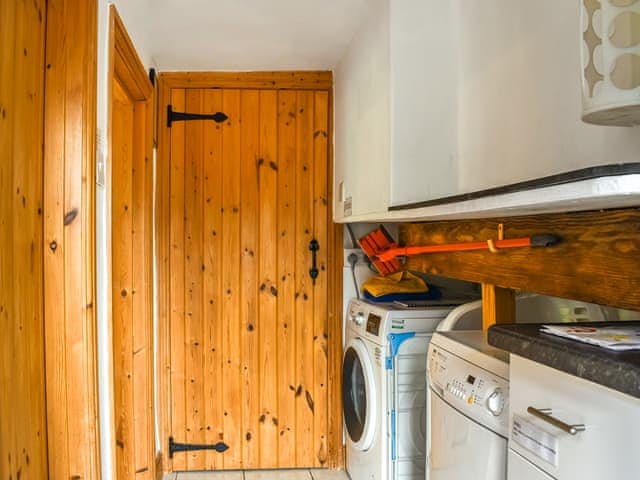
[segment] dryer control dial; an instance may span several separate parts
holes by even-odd
[[[501,388],[497,387],[488,396],[486,400],[486,406],[489,411],[495,416],[499,416],[503,412],[505,400],[504,395]]]
[[[363,312],[357,312],[356,314],[352,316],[352,320],[356,325],[360,326],[364,324],[365,317]]]

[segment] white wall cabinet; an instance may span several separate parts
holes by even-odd
[[[371,12],[335,71],[335,190],[334,217],[336,221],[372,221],[475,217],[632,206],[640,203],[640,129],[588,125],[581,121],[581,13],[578,3],[571,0],[541,0],[534,2],[515,2],[508,0],[486,0],[482,2],[426,0],[374,0]],[[456,203],[397,211],[387,209],[463,195],[577,170],[611,164],[636,164],[636,171],[595,180],[583,181],[471,200],[459,199]]]
[[[432,0],[375,0],[371,14],[357,34],[335,72],[335,182],[334,217],[336,221],[359,221],[386,218],[389,206],[422,200],[427,196],[437,197],[448,191],[456,181],[450,170],[455,161],[456,110],[455,84],[450,81],[456,76],[454,24],[451,20],[453,8],[451,3]]]
[[[389,10],[388,0],[373,0],[370,16],[356,35],[335,73],[335,144],[334,185],[334,220],[339,221],[356,221],[384,217],[387,212],[389,193],[389,118],[390,114],[389,39]]]
[[[437,0],[391,0],[390,5],[390,132],[390,206],[403,205],[448,195],[457,189],[457,106],[456,83],[458,65],[457,54],[457,41],[456,2]]]

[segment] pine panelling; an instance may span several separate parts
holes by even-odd
[[[540,233],[553,233],[562,237],[562,243],[553,247],[508,249],[494,254],[487,251],[424,255],[410,258],[405,267],[415,270],[510,288],[636,310],[640,310],[640,277],[638,267],[640,209],[624,209],[607,211],[544,215],[500,219],[404,224],[400,226],[400,240],[402,245],[439,244],[460,241],[486,240],[497,237],[497,225],[503,222],[505,238],[518,238]]]
[[[205,435],[203,421],[205,404],[203,367],[204,359],[202,350],[204,345],[202,316],[203,300],[202,269],[203,265],[202,250],[203,245],[202,216],[203,202],[203,122],[186,122],[185,127],[185,135],[190,140],[185,143],[185,211],[184,215],[185,275],[185,320],[184,324],[186,344],[185,366],[188,379],[186,387],[187,443],[204,444]],[[202,111],[202,90],[186,90],[185,102],[187,111]],[[188,454],[188,468],[192,470],[201,470],[205,468],[204,460],[205,452],[194,451]]]
[[[2,417],[0,424],[0,478],[47,478],[43,319],[43,158],[42,151],[43,133],[45,10],[45,1],[25,2],[1,1],[0,6],[0,243],[0,321],[3,326],[0,338],[0,410]]]
[[[240,165],[241,143],[241,98],[239,90],[223,90],[223,110],[230,118],[223,123],[222,134],[223,153],[222,164],[222,245],[222,256],[219,260],[224,263],[222,270],[222,302],[223,314],[221,319],[223,331],[223,373],[220,379],[223,399],[223,422],[224,442],[231,447],[223,453],[224,469],[242,468],[242,404],[241,355],[241,333],[240,302],[241,298],[240,279],[241,222],[240,215],[241,188]]]
[[[295,259],[295,342],[298,350],[295,363],[298,370],[296,374],[297,383],[302,389],[296,399],[296,454],[295,465],[314,465],[314,444],[313,433],[315,408],[313,394],[314,375],[313,338],[313,305],[315,290],[308,272],[311,266],[311,253],[308,246],[314,235],[313,226],[313,183],[311,175],[314,170],[313,153],[314,92],[297,92],[297,109],[293,112],[296,117],[296,151],[294,172],[296,176],[295,185]]]
[[[50,478],[98,478],[96,355],[94,298],[95,271],[94,233],[95,229],[94,207],[95,203],[94,176],[96,101],[96,42],[97,6],[95,1],[49,0],[47,4],[46,76],[44,174],[44,255],[45,287],[44,292],[47,387],[47,411]]]
[[[339,465],[340,460],[331,459],[328,427],[329,355],[339,355],[331,362],[339,377],[341,332],[339,321],[335,338],[328,335],[329,310],[336,308],[326,299],[338,274],[329,274],[335,249],[334,228],[328,225],[329,183],[329,96],[328,92],[242,89],[172,89],[170,100],[175,110],[200,113],[225,112],[230,118],[220,125],[210,121],[176,122],[170,130],[165,127],[160,138],[170,136],[170,269],[164,273],[170,282],[171,324],[167,329],[161,320],[160,349],[164,345],[163,332],[170,338],[170,432],[177,442],[212,444],[223,440],[230,448],[222,454],[210,451],[176,453],[167,466],[171,470],[225,469]],[[311,254],[308,247],[312,237],[322,242],[317,264],[321,271],[316,287],[310,280]],[[333,450],[339,459],[342,438],[333,433],[339,444]],[[159,241],[167,233],[166,226],[159,228]],[[163,96],[169,101],[167,85],[162,83]],[[167,177],[158,173],[160,190]],[[169,156],[160,152],[160,164]],[[334,394],[340,395],[340,385],[336,385]],[[327,345],[333,338],[338,347]]]
[[[243,464],[244,468],[260,468],[259,436],[260,398],[260,382],[258,330],[259,325],[258,308],[258,291],[259,219],[258,200],[259,196],[258,157],[260,138],[260,92],[256,90],[247,90],[242,92],[241,103],[241,151],[240,162],[241,196],[240,207],[241,219],[241,255],[240,266],[241,270],[240,301],[241,308],[242,366],[242,406]]]
[[[279,467],[289,467],[295,465],[297,451],[296,438],[296,399],[304,394],[303,387],[298,381],[296,332],[295,311],[296,292],[295,263],[296,218],[295,214],[297,117],[297,91],[280,91],[278,99],[278,159],[275,165],[278,171],[277,198],[278,265],[277,286],[271,293],[277,296],[277,309],[278,405],[278,414],[274,422],[278,425],[280,438],[278,447]]]
[[[203,230],[204,260],[203,280],[204,302],[203,318],[205,333],[204,387],[205,403],[204,421],[206,426],[205,437],[207,444],[214,444],[221,440],[223,435],[223,406],[222,391],[219,380],[222,376],[222,324],[220,320],[222,312],[222,278],[218,260],[222,258],[222,214],[220,206],[222,205],[222,126],[216,125],[204,130],[204,207]],[[206,89],[204,93],[204,113],[214,113],[222,110],[222,90]],[[223,469],[223,457],[215,451],[206,451],[206,469]]]
[[[318,268],[320,272],[316,285],[313,289],[313,345],[314,367],[313,397],[314,401],[314,431],[313,446],[315,466],[324,466],[327,461],[327,422],[329,414],[327,396],[328,344],[328,320],[329,302],[328,287],[329,283],[328,272],[329,250],[330,246],[328,232],[330,227],[328,207],[328,185],[328,171],[326,163],[328,158],[328,145],[329,97],[328,92],[314,92],[313,145],[313,195],[314,225],[312,230],[321,247],[317,254]]]
[[[168,276],[165,280],[170,282],[170,299],[171,305],[169,335],[170,339],[171,379],[170,389],[171,393],[171,429],[169,434],[177,435],[186,431],[186,407],[185,386],[186,378],[185,351],[185,252],[184,248],[185,182],[185,122],[177,122],[170,130],[171,187],[170,212],[171,224],[170,239],[170,264]],[[185,90],[172,90],[171,95],[171,102],[176,111],[183,111],[185,107]],[[172,467],[173,472],[187,469],[186,455],[179,455],[173,458]],[[165,437],[162,442],[165,446],[169,438]]]
[[[273,246],[277,244],[278,235],[277,226],[277,182],[278,172],[269,166],[276,163],[278,158],[278,136],[277,131],[278,91],[264,91],[260,91],[260,148],[256,167],[259,186],[259,213],[260,223],[258,256],[259,260],[259,269],[258,278],[260,287],[258,296],[259,306],[259,326],[258,330],[260,350],[259,356],[260,380],[260,395],[259,400],[261,408],[259,420],[260,426],[260,465],[264,468],[278,467],[279,430],[277,423],[278,408],[277,341],[277,296],[273,295],[272,287],[277,289],[277,251]]]

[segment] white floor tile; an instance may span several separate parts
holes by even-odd
[[[308,470],[255,470],[253,471],[245,471],[245,480],[313,480]]]
[[[182,472],[177,474],[176,480],[244,480],[243,471],[222,471],[220,472]]]
[[[346,472],[338,470],[316,469],[307,470],[305,469],[283,469],[281,470],[263,470],[239,471],[199,472],[182,472],[165,475],[164,480],[350,480]]]
[[[341,470],[314,469],[310,470],[313,480],[350,480],[346,472]]]

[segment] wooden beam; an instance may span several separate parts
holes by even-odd
[[[484,240],[497,237],[497,224],[504,223],[505,238],[515,238],[544,233],[552,233],[561,236],[561,243],[552,247],[510,249],[492,253],[487,250],[455,253],[423,255],[409,258],[406,268],[427,273],[514,289],[636,310],[640,309],[640,209],[621,209],[606,211],[570,213],[493,219],[402,224],[398,230],[401,245],[422,245]]]
[[[484,330],[488,329],[491,325],[509,323],[515,323],[515,293],[512,289],[507,289],[488,284],[482,284],[482,304],[483,326]]]
[[[333,83],[333,76],[331,71],[276,71],[272,72],[164,72],[160,74],[167,88],[211,88],[260,89],[331,90]]]

